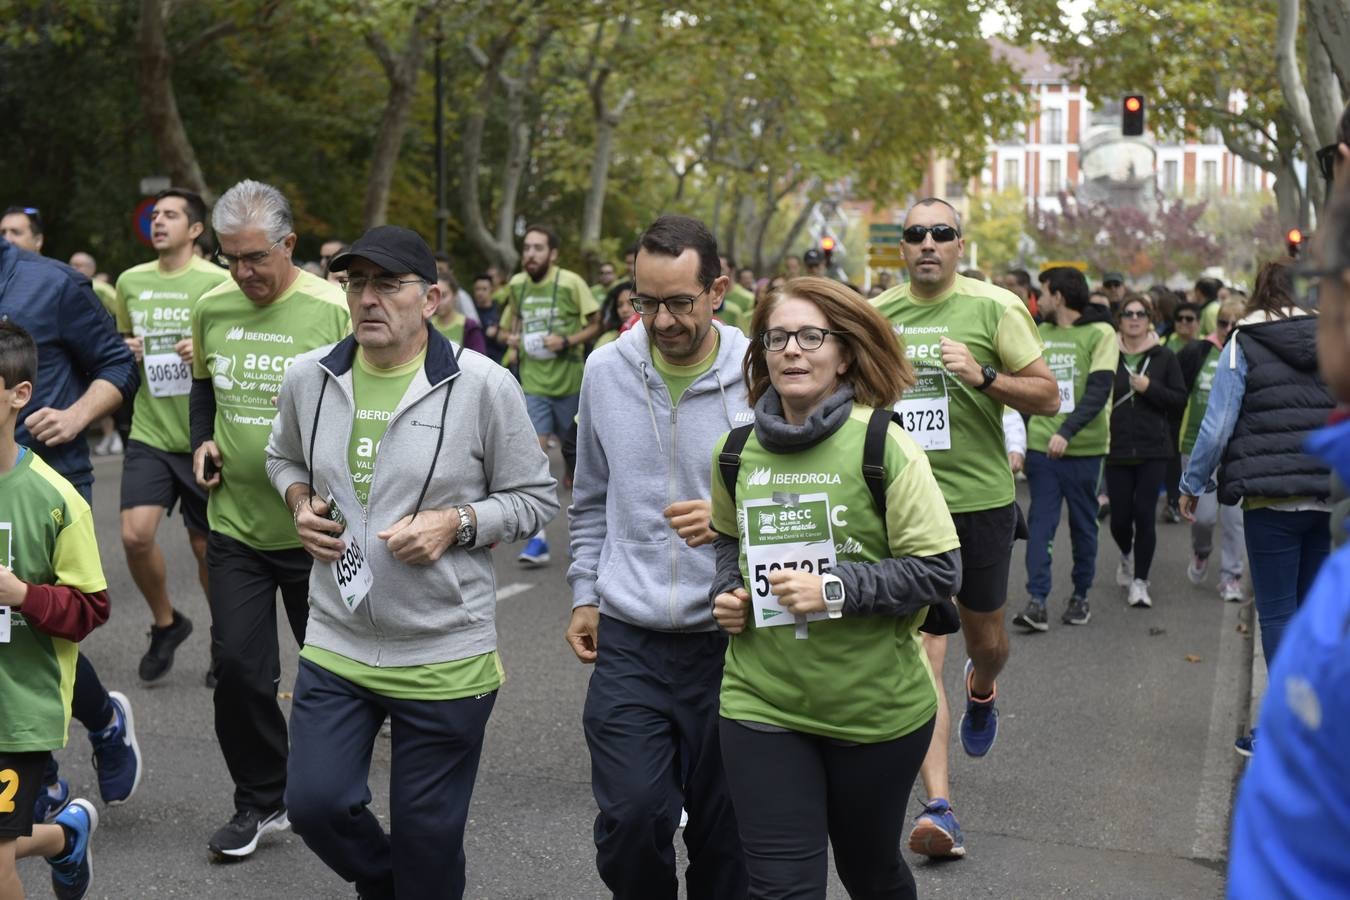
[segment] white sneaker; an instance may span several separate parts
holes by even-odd
[[[1148,591],[1149,583],[1141,579],[1133,579],[1129,586],[1129,592],[1127,602],[1130,607],[1142,607],[1147,608],[1152,606],[1152,600]]]
[[[678,828],[685,828],[688,823],[688,814],[686,809],[682,807],[679,825]]]
[[[1116,583],[1120,586],[1129,588],[1134,580],[1133,575],[1133,564],[1132,555],[1122,555],[1116,571]]]
[[[1187,575],[1192,584],[1202,584],[1206,579],[1209,562],[1208,557],[1202,557],[1193,554],[1187,569]]]
[[[1222,579],[1218,586],[1218,592],[1222,600],[1229,602],[1242,602],[1245,598],[1244,592],[1239,579],[1233,578]]]

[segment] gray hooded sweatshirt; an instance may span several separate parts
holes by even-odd
[[[648,336],[641,322],[588,359],[581,389],[573,502],[569,510],[573,561],[568,572],[575,606],[598,605],[601,613],[639,627],[665,632],[715,631],[708,594],[716,566],[712,546],[689,548],[670,527],[662,512],[675,501],[710,498],[714,446],[719,438],[733,427],[754,421],[740,367],[750,341],[737,329],[715,323],[721,340],[714,366],[689,387],[676,407],[672,407],[668,389],[653,364]]]
[[[351,613],[342,602],[330,563],[316,562],[310,574],[307,643],[371,666],[426,665],[471,657],[496,649],[496,587],[490,545],[536,533],[559,511],[555,483],[529,420],[520,388],[506,370],[473,351],[463,351],[428,326],[427,357],[396,409],[379,444],[367,508],[363,510],[354,494],[348,456],[354,411],[351,370],[357,349],[354,337],[300,356],[285,374],[267,453],[268,478],[281,494],[293,483],[310,483],[320,497],[331,493],[349,517],[348,526],[365,554],[375,582],[364,602]],[[376,534],[417,510],[443,509],[461,504],[472,506],[478,525],[473,547],[453,546],[431,565],[410,565],[396,560]]]

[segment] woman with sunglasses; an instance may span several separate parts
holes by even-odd
[[[1148,578],[1156,546],[1155,509],[1170,455],[1174,452],[1169,413],[1185,406],[1186,392],[1175,354],[1163,347],[1151,326],[1151,308],[1147,297],[1131,293],[1121,305],[1118,336],[1120,359],[1116,373],[1110,429],[1110,446],[1105,469],[1112,535],[1122,555],[1116,574],[1117,584],[1128,588],[1127,603],[1133,607],[1152,607]]]
[[[915,882],[898,850],[908,797],[931,738],[938,697],[918,633],[930,605],[949,602],[959,585],[960,559],[956,531],[923,450],[887,414],[914,377],[888,322],[854,291],[830,279],[804,276],[790,281],[756,308],[751,322],[755,338],[742,364],[756,420],[750,433],[734,432],[715,449],[712,503],[718,565],[712,592],[715,619],[730,634],[721,692],[721,747],[750,877],[749,897],[826,898],[828,835],[840,877],[852,897],[915,898]],[[885,502],[875,495],[862,467],[873,410],[883,410],[881,471],[872,473]],[[744,440],[733,480],[724,469],[737,437]]]
[[[1305,440],[1325,423],[1335,404],[1317,369],[1316,318],[1296,304],[1290,262],[1279,259],[1262,265],[1247,310],[1222,352],[1202,424],[1181,482],[1183,515],[1194,522],[1199,495],[1211,488],[1210,475],[1218,468],[1218,502],[1228,505],[1242,503],[1245,537],[1264,654],[1268,664],[1275,658],[1285,628],[1299,607],[1329,550],[1330,476],[1328,464],[1304,452]],[[1255,734],[1239,737],[1236,748],[1246,756],[1251,754]]]

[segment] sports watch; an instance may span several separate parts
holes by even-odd
[[[823,599],[829,619],[838,619],[842,617],[845,595],[844,587],[840,578],[831,574],[821,574]]]
[[[981,373],[984,381],[976,387],[976,390],[985,391],[996,379],[998,372],[994,367],[986,364],[981,369]]]
[[[456,507],[459,519],[455,534],[456,545],[462,548],[471,548],[476,538],[476,528],[469,505],[460,505]]]

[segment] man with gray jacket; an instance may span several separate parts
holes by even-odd
[[[441,301],[434,258],[420,235],[394,225],[372,228],[330,264],[345,291],[353,325],[352,337],[302,356],[285,375],[267,454],[268,475],[291,509],[303,547],[317,560],[309,581],[309,622],[295,686],[286,800],[292,827],[325,863],[367,898],[461,898],[465,887],[464,831],[485,730],[503,674],[496,648],[494,575],[490,547],[535,533],[557,512],[556,485],[534,436],[521,391],[505,369],[444,339],[427,321]],[[392,840],[369,809],[368,774],[373,742],[387,716],[392,724],[391,813],[399,828]]]
[[[594,829],[599,873],[617,900],[675,900],[679,886],[672,843],[683,805],[689,817],[685,838],[689,859],[686,881],[689,900],[736,900],[747,895],[747,876],[720,755],[717,720],[726,636],[715,625],[707,595],[715,568],[710,517],[710,456],[717,439],[731,428],[752,421],[740,368],[749,341],[740,331],[712,320],[730,284],[722,273],[715,239],[698,220],[669,214],[656,220],[641,237],[635,264],[632,302],[642,321],[588,359],[581,391],[573,503],[569,511],[573,562],[567,574],[575,600],[566,639],[581,662],[595,664],[582,718],[592,761],[592,788],[599,810]]]

